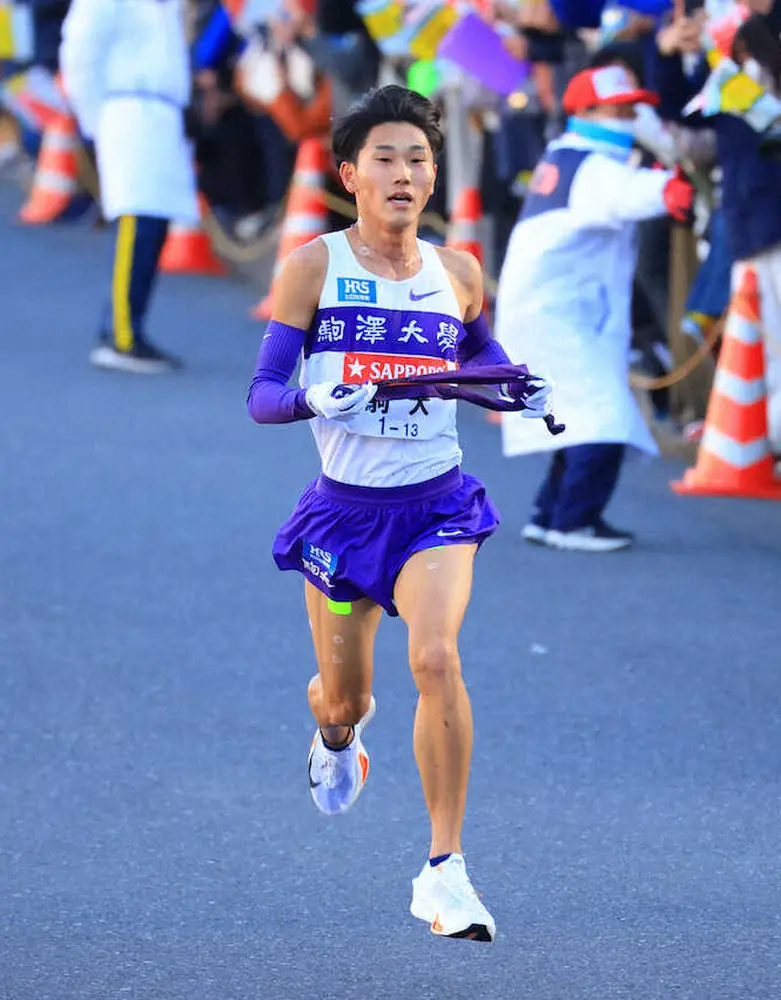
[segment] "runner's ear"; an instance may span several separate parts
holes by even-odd
[[[339,175],[343,186],[348,193],[355,194],[355,178],[356,168],[354,164],[348,161],[344,161],[339,166]]]

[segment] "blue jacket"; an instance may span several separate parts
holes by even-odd
[[[730,252],[733,260],[745,260],[781,243],[781,163],[762,156],[759,151],[761,136],[738,117],[725,113],[706,119],[698,115],[681,118],[681,111],[686,102],[700,91],[708,73],[705,65],[692,77],[685,76],[680,57],[660,57],[657,78],[658,91],[661,99],[659,111],[664,119],[680,121],[690,127],[712,127],[716,132],[718,162],[722,169],[722,204]]]
[[[565,30],[573,31],[582,28],[594,28],[599,26],[601,16],[606,0],[551,0],[551,9]]]

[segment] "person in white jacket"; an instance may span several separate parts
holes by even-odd
[[[184,110],[190,102],[191,82],[183,0],[73,0],[63,26],[60,61],[64,86],[84,136],[95,142],[103,215],[110,220],[118,220],[110,304],[105,313],[98,344],[89,358],[96,367],[148,374],[159,373],[180,367],[179,360],[153,346],[146,336],[145,321],[159,261],[170,220],[195,223],[199,218],[192,156],[185,133]]]
[[[669,212],[678,221],[688,221],[692,211],[693,188],[680,172],[636,168],[628,162],[633,143],[635,107],[638,103],[657,103],[656,95],[633,86],[622,66],[611,66],[581,71],[572,78],[562,101],[570,117],[564,136],[550,143],[535,171],[520,218],[512,234],[500,276],[495,333],[513,361],[522,360],[554,382],[558,409],[567,431],[553,440],[516,414],[503,414],[503,449],[506,457],[554,449],[550,470],[536,497],[534,514],[522,532],[525,540],[558,548],[609,552],[630,546],[634,536],[609,526],[603,515],[619,478],[627,445],[655,454],[655,443],[629,387],[628,374],[631,333],[630,304],[635,261],[635,222]]]

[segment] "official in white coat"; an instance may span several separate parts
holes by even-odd
[[[84,135],[95,143],[103,213],[108,220],[118,220],[110,307],[106,312],[99,343],[91,355],[91,362],[99,367],[138,373],[159,373],[178,367],[181,362],[153,346],[146,336],[145,319],[169,220],[197,222],[198,210],[192,153],[185,134],[184,113],[192,94],[183,0],[73,0],[63,27],[60,61],[64,86]]]
[[[555,382],[556,412],[568,429],[553,439],[516,414],[503,414],[503,447],[506,457],[554,449],[549,473],[536,498],[536,511],[522,534],[529,541],[554,547],[592,551],[608,551],[628,547],[634,536],[609,526],[602,516],[618,480],[627,445],[654,454],[657,448],[630,389],[628,376],[631,333],[630,305],[635,261],[635,222],[669,212],[682,222],[690,217],[694,188],[677,172],[633,168],[630,164],[636,103],[657,103],[656,95],[633,87],[623,67],[613,66],[579,72],[571,81],[562,100],[570,117],[564,136],[550,144],[535,171],[520,218],[512,234],[499,281],[495,330],[498,338],[514,362],[522,361]]]

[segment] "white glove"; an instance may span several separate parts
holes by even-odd
[[[366,383],[359,385],[346,385],[334,382],[322,382],[310,386],[306,391],[305,397],[308,405],[318,416],[331,420],[348,421],[360,413],[373,398],[378,388],[374,383]]]
[[[505,397],[516,402],[522,401],[524,408],[519,411],[523,417],[532,419],[537,418],[543,418],[552,412],[552,403],[553,383],[539,376],[532,376],[524,383],[508,383],[502,385],[502,392]]]
[[[525,408],[520,411],[522,416],[529,419],[543,418],[552,412],[552,406],[553,384],[540,377],[534,379],[535,391],[524,398]]]

